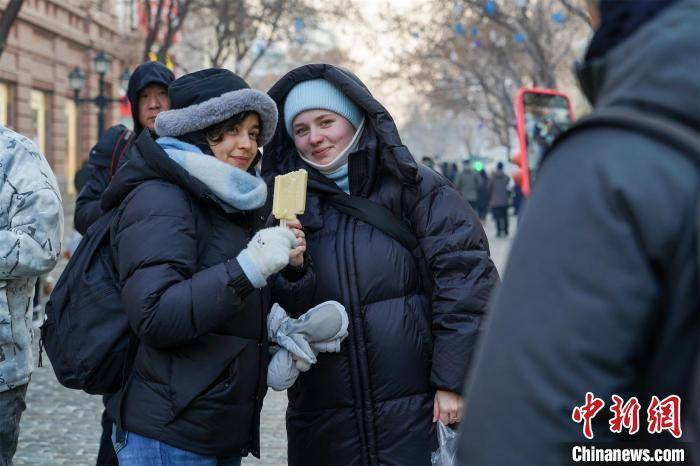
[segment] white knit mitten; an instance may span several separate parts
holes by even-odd
[[[296,239],[293,232],[289,228],[277,226],[260,230],[254,236],[243,251],[238,255],[237,259],[247,277],[255,287],[259,288],[265,286],[267,278],[287,266],[290,258],[289,253],[296,245]]]

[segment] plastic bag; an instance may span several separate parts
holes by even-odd
[[[431,462],[433,466],[452,466],[456,465],[457,436],[457,432],[444,424],[440,421],[438,421],[437,431],[438,439],[438,449],[431,454]]]

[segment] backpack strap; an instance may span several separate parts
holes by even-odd
[[[417,238],[409,226],[398,218],[392,211],[382,205],[365,198],[349,195],[339,190],[337,193],[327,194],[326,198],[331,205],[341,212],[354,217],[377,228],[404,246],[412,254],[419,272],[421,281],[421,289],[430,296],[432,292],[432,275],[419,242]]]
[[[113,150],[111,158],[109,174],[109,178],[110,182],[114,173],[118,169],[121,159],[134,138],[134,132],[127,128],[121,133]]]

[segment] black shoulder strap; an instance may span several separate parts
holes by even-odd
[[[128,147],[134,138],[135,134],[134,132],[127,128],[126,127],[122,133],[119,136],[112,153],[111,162],[110,160],[109,180],[110,180],[119,167],[119,164],[122,158]]]
[[[326,195],[327,200],[338,210],[374,226],[404,246],[413,256],[421,276],[421,287],[429,296],[432,291],[432,277],[421,247],[417,238],[409,226],[398,218],[392,211],[385,207],[368,199],[349,195],[343,192]]]

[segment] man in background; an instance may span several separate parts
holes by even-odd
[[[81,169],[81,178],[85,181],[76,201],[74,220],[75,229],[83,235],[90,225],[101,216],[100,198],[132,141],[144,128],[154,133],[155,118],[161,112],[171,108],[167,90],[169,85],[174,79],[173,73],[164,65],[158,62],[146,62],[136,68],[129,81],[127,94],[131,107],[134,132],[122,125],[115,125],[107,130],[91,150],[87,166]]]

